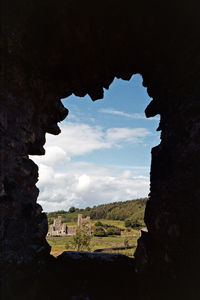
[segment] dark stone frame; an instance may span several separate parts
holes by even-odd
[[[199,80],[200,76],[199,55],[199,44],[200,27],[198,1],[143,1],[87,1],[20,0],[15,2],[2,0],[1,78],[0,125],[1,138],[0,169],[0,256],[2,291],[3,298],[24,294],[25,299],[38,297],[41,287],[38,281],[34,281],[34,293],[27,296],[27,290],[18,288],[21,281],[31,285],[33,274],[37,273],[42,282],[52,282],[52,277],[46,274],[47,270],[62,267],[49,256],[50,248],[45,239],[47,231],[47,219],[40,206],[36,201],[39,192],[35,185],[38,177],[37,166],[29,159],[28,155],[44,155],[45,133],[59,134],[57,123],[66,117],[67,111],[59,100],[73,93],[78,96],[88,95],[95,100],[103,97],[103,88],[108,88],[114,77],[129,80],[133,74],[140,73],[149,94],[153,99],[145,111],[148,118],[160,113],[161,144],[152,149],[151,182],[151,191],[145,214],[148,233],[142,236],[139,242],[134,263],[134,279],[138,296],[142,299],[199,299],[198,273],[200,262],[199,248],[200,244],[199,223],[200,201],[199,177],[200,165]],[[15,279],[18,283],[12,292],[11,281]],[[66,258],[64,253],[59,260],[65,265]]]

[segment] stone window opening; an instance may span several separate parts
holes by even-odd
[[[86,156],[86,170],[82,168],[78,175],[74,174],[70,175],[70,181],[74,177],[80,177],[75,181],[70,183],[68,174],[66,174],[67,180],[62,186],[64,192],[59,196],[67,199],[65,192],[76,193],[72,188],[70,192],[70,185],[78,189],[79,195],[85,193],[84,189],[93,189],[93,198],[97,192],[91,185],[92,175],[88,173],[89,156],[92,152],[92,159],[94,164],[95,158],[98,162],[97,167],[100,168],[99,161],[103,165],[102,155],[98,147],[102,147],[102,151],[111,150],[109,147],[114,147],[112,157],[116,156],[114,161],[109,152],[108,154],[107,164],[109,164],[109,159],[116,162],[118,158],[116,152],[120,153],[119,147],[130,148],[127,153],[127,149],[124,156],[127,156],[125,160],[126,164],[122,169],[122,180],[126,181],[124,189],[127,194],[122,201],[145,197],[147,197],[149,192],[149,183],[147,184],[150,168],[150,152],[152,147],[159,143],[159,138],[156,134],[156,130],[160,119],[157,117],[151,121],[145,118],[144,110],[151,100],[142,84],[142,76],[136,73],[129,81],[125,81],[117,79],[111,84],[108,91],[104,90],[104,98],[93,103],[89,97],[80,98],[73,95],[62,100],[63,104],[69,109],[69,116],[61,123],[61,131],[60,135],[55,137],[51,135],[47,135],[46,152],[46,157],[39,157],[39,173],[42,168],[42,176],[46,177],[46,182],[42,179],[42,185],[40,182],[40,176],[38,186],[40,190],[39,202],[47,212],[44,199],[45,195],[49,188],[51,192],[48,196],[52,202],[60,188],[59,183],[59,178],[62,181],[65,174],[63,166],[68,169],[75,164],[83,163],[85,161],[78,158]],[[148,148],[148,150],[144,149],[146,157],[148,154],[148,166],[138,166],[137,161],[137,157],[134,161],[135,166],[131,166],[132,160],[130,152],[135,151],[136,157],[141,148]],[[144,185],[146,190],[146,194],[131,195],[131,189],[129,180],[138,185]],[[82,145],[77,143],[76,139],[85,140],[87,144],[87,137],[91,141],[91,135],[97,145],[90,149],[79,149]],[[116,143],[110,146],[109,141],[105,139],[105,135],[110,133],[121,135]],[[121,200],[118,196],[117,200],[107,197],[106,202],[92,202],[86,203],[85,206],[92,206]],[[59,207],[59,202],[57,208],[53,210],[66,209],[67,204]],[[109,189],[109,183],[104,183],[102,189]],[[120,183],[120,176],[115,178],[115,185]],[[58,234],[63,235],[68,233],[62,230]],[[53,177],[58,184],[58,189],[53,181]],[[72,159],[66,153],[69,149]],[[128,171],[132,167],[133,174],[126,170],[127,166]],[[94,152],[99,152],[99,156],[95,157]],[[72,201],[69,206],[77,206]],[[143,145],[148,137],[147,146]],[[116,103],[112,100],[117,96]],[[103,142],[109,145],[101,146]],[[98,134],[104,137],[99,139]],[[110,185],[113,186],[113,181],[110,181]],[[68,132],[71,130],[74,136]],[[73,148],[72,142],[76,143]],[[62,172],[56,171],[60,168]],[[119,104],[124,101],[124,105]],[[71,160],[75,158],[75,163]],[[131,164],[127,164],[128,159]],[[110,140],[113,136],[110,134]],[[107,128],[103,128],[106,124]],[[82,146],[87,148],[87,145]],[[121,164],[123,165],[123,158]],[[121,188],[121,194],[123,193]]]

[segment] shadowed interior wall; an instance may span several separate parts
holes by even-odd
[[[1,54],[0,143],[1,147],[0,160],[0,252],[1,276],[5,287],[5,278],[9,277],[9,269],[16,265],[48,265],[50,257],[50,248],[45,239],[47,231],[47,219],[40,206],[37,202],[38,190],[35,185],[38,178],[38,167],[29,159],[28,155],[44,155],[45,133],[57,134],[61,133],[57,124],[67,116],[67,111],[59,100],[73,93],[78,96],[89,94],[94,101],[103,97],[103,88],[107,89],[115,77],[129,80],[133,74],[140,73],[143,77],[143,84],[153,99],[145,111],[148,118],[160,113],[161,144],[152,150],[151,180],[150,199],[147,204],[145,219],[148,230],[140,239],[135,258],[135,272],[138,282],[145,282],[146,289],[141,292],[141,299],[159,299],[163,289],[168,285],[168,290],[163,297],[172,299],[171,291],[177,300],[181,289],[186,300],[189,295],[195,298],[200,291],[196,280],[200,264],[199,248],[200,244],[199,224],[200,200],[199,174],[200,168],[200,124],[199,120],[200,70],[200,23],[198,1],[187,2],[183,1],[104,1],[24,0],[14,1],[2,1],[2,23]],[[16,276],[25,276],[17,271]],[[187,290],[183,283],[187,282]]]

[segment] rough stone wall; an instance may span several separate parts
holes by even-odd
[[[162,132],[160,145],[152,149],[151,182],[150,202],[148,200],[145,215],[145,219],[148,229],[148,234],[144,233],[139,242],[136,254],[136,260],[137,264],[136,271],[140,273],[153,274],[161,290],[164,286],[168,285],[168,290],[165,296],[168,300],[173,293],[174,298],[180,297],[180,291],[184,291],[181,295],[185,299],[199,299],[199,290],[197,281],[200,264],[199,248],[200,244],[199,219],[200,208],[199,195],[200,194],[198,173],[200,169],[199,148],[200,125],[199,120],[199,87],[191,93],[193,94],[188,95],[185,89],[181,90],[177,89],[175,94],[163,96],[162,101],[159,108],[155,106],[153,102],[147,108],[146,112],[147,116],[152,116],[156,114],[158,108],[161,115],[161,120],[159,128]],[[152,290],[152,286],[148,288]]]
[[[0,262],[13,262],[19,261],[28,262],[41,255],[48,255],[50,250],[45,238],[48,229],[46,215],[42,213],[42,208],[36,201],[38,194],[38,190],[35,185],[38,179],[38,168],[33,161],[29,159],[28,154],[39,154],[44,153],[43,145],[45,142],[45,123],[52,125],[49,120],[45,119],[41,110],[38,111],[37,107],[33,101],[33,96],[25,95],[17,96],[9,92],[4,89],[1,93],[1,143],[1,175],[1,195],[0,210],[1,220],[0,233],[1,241]],[[66,115],[65,110],[60,103],[63,114],[63,119]],[[3,87],[5,88],[6,83],[4,78]]]
[[[49,230],[47,234],[47,236],[52,236],[75,235],[76,233],[76,229],[78,225],[78,227],[82,228],[84,224],[84,226],[86,226],[88,234],[91,235],[91,225],[90,218],[89,216],[84,218],[83,219],[82,214],[78,214],[77,226],[71,226],[68,226],[64,223],[62,223],[62,217],[60,216],[57,217],[59,218],[55,218],[53,224],[51,224]]]
[[[145,215],[145,220],[148,230],[140,239],[136,254],[136,272],[138,280],[144,284],[146,288],[140,290],[141,299],[198,299],[199,289],[196,274],[200,267],[199,242],[199,193],[199,172],[200,168],[199,151],[199,122],[200,34],[199,1],[128,1],[76,1],[2,0],[1,70],[0,127],[1,138],[0,175],[0,263],[5,266],[9,263],[25,264],[45,261],[49,256],[50,248],[46,242],[47,222],[41,208],[36,202],[38,191],[35,186],[38,176],[37,166],[28,158],[28,154],[43,155],[46,131],[55,135],[60,132],[57,123],[66,117],[67,111],[61,104],[60,99],[73,93],[79,96],[90,95],[93,100],[103,98],[103,88],[108,88],[114,77],[129,80],[132,74],[139,73],[143,75],[143,84],[153,99],[146,111],[147,117],[160,113],[161,144],[152,150],[151,183],[151,192]],[[25,272],[19,276],[27,276]],[[169,294],[162,292],[167,289]],[[0,277],[5,277],[6,272]]]
[[[71,235],[69,236],[74,235],[76,234],[76,226],[67,226],[67,235]]]
[[[57,217],[59,218],[55,218],[53,224],[50,225],[49,230],[47,234],[47,236],[60,236],[58,235],[62,236],[67,234],[67,228],[66,224],[62,223],[62,217],[60,216]]]
[[[83,219],[82,214],[78,214],[78,216],[77,225],[81,228],[83,228],[83,225],[87,230],[87,232],[90,236],[91,234],[92,228],[91,224],[90,217],[88,216],[84,218]]]
[[[59,215],[58,218],[55,218],[53,224],[55,230],[57,230],[61,229],[62,219],[61,215],[60,217]]]

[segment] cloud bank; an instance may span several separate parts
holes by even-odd
[[[93,206],[99,204],[138,198],[147,196],[149,188],[149,178],[147,177],[139,176],[135,177],[130,170],[126,170],[120,174],[113,174],[111,170],[90,164],[85,164],[83,169],[82,163],[70,163],[68,166],[69,169],[64,172],[60,172],[53,169],[52,167],[40,164],[40,180],[38,184],[40,191],[40,195],[39,202],[43,207],[45,211],[50,211],[63,209],[65,210],[72,206],[79,207]]]
[[[61,126],[62,133],[58,136],[47,135],[46,155],[39,157],[31,157],[39,166],[39,181],[37,185],[40,189],[40,193],[38,201],[43,207],[45,211],[50,211],[63,209],[66,210],[71,206],[82,207],[98,205],[99,204],[132,199],[139,197],[144,197],[148,195],[149,187],[149,178],[144,176],[136,176],[132,167],[116,171],[117,168],[84,162],[84,155],[96,151],[118,147],[122,147],[127,144],[135,144],[142,143],[146,137],[152,134],[150,131],[144,128],[110,128],[106,130],[100,126],[93,126],[83,123],[64,122]],[[81,157],[82,161],[75,161],[77,157]]]

